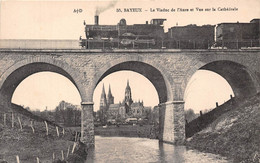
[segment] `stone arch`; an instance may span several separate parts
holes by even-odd
[[[181,100],[176,100],[179,93],[173,93],[176,91],[180,91],[180,88],[175,86],[176,84],[172,77],[168,72],[163,66],[158,64],[155,60],[148,59],[144,57],[138,56],[131,56],[127,57],[121,58],[108,63],[101,68],[96,74],[93,86],[92,95],[96,86],[103,78],[112,73],[117,71],[124,70],[128,70],[136,72],[141,74],[147,78],[154,86],[158,94],[159,98],[159,106],[158,104],[159,110],[159,140],[171,143],[181,144],[184,142],[185,136],[184,106],[184,102]]]
[[[171,77],[163,67],[154,63],[147,61],[142,58],[138,57],[139,58],[134,57],[128,58],[121,58],[108,63],[97,72],[96,77],[93,84],[94,86],[92,90],[92,96],[95,88],[102,79],[108,75],[114,72],[116,72],[122,70],[128,70],[136,72],[142,75],[148,79],[154,86],[158,93],[160,103],[164,103],[168,101],[172,101],[174,98],[173,89],[171,85],[173,81]]]
[[[250,70],[249,68],[240,63],[234,61],[226,60],[217,60],[210,62],[206,63],[199,61],[196,62],[190,69],[186,75],[184,83],[185,83],[186,87],[188,83],[193,74],[198,70],[207,70],[212,71],[218,74],[224,78],[229,84],[233,90],[235,96],[240,97],[248,97],[257,93],[258,91],[259,85],[255,76]]]
[[[55,72],[60,74],[66,77],[75,85],[78,90],[82,100],[83,102],[86,98],[86,94],[80,80],[80,75],[78,71],[72,68],[66,63],[56,59],[49,57],[43,56],[45,57],[33,57],[17,62],[11,66],[1,75],[0,80],[0,93],[1,97],[5,103],[6,104],[11,103],[11,99],[14,92],[16,88],[20,83],[23,80],[27,77],[35,73],[45,71]]]

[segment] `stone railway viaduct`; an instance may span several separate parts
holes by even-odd
[[[158,93],[160,110],[160,140],[167,142],[180,144],[185,141],[184,98],[184,93],[188,82],[191,77],[197,70],[202,69],[213,71],[224,77],[233,89],[235,96],[243,98],[254,95],[260,91],[260,50],[169,50],[165,49],[151,50],[110,50],[106,51],[98,50],[43,50],[31,49],[17,50],[0,49],[0,105],[10,107],[12,96],[16,88],[22,80],[31,75],[38,72],[47,71],[55,72],[65,76],[76,86],[81,97],[82,115],[81,132],[82,130],[82,141],[89,145],[94,145],[93,102],[93,97],[94,89],[101,80],[108,75],[114,72],[122,70],[130,70],[141,74],[151,81]]]

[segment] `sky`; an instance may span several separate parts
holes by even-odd
[[[215,25],[222,22],[248,22],[253,19],[260,17],[260,0],[184,0],[186,1],[174,0],[169,1],[161,0],[141,0],[137,1],[129,0],[107,1],[109,0],[89,1],[60,1],[40,0],[29,1],[15,0],[17,1],[2,0],[0,3],[0,39],[69,39],[78,40],[80,35],[84,37],[84,30],[83,21],[85,20],[87,24],[94,24],[94,15],[97,9],[104,12],[99,13],[99,24],[116,25],[120,19],[125,18],[128,25],[133,24],[141,24],[154,18],[164,18],[168,20],[164,23],[165,30],[173,26],[184,26],[190,24],[202,25],[207,24]],[[19,104],[42,110],[46,108],[51,109],[56,107],[61,99],[76,104],[80,105],[80,98],[77,90],[71,82],[61,75],[46,73],[39,73],[26,78],[18,87],[15,92],[13,97],[13,101]],[[200,71],[198,76],[194,75],[185,94],[185,108],[192,108],[198,111],[206,108],[210,108],[214,107],[216,101],[223,102],[228,99],[230,94],[232,94],[231,88],[228,89],[227,83],[217,75],[209,72],[204,72]],[[95,110],[98,108],[99,99],[103,82],[107,90],[110,83],[115,98],[115,102],[122,100],[127,78],[129,78],[133,93],[133,98],[135,101],[144,99],[144,105],[151,106],[158,105],[158,97],[157,92],[153,93],[154,87],[143,77],[139,75],[124,72],[120,74],[113,74],[102,80],[95,90],[94,96]],[[150,11],[157,8],[166,9],[194,9],[194,11],[182,12],[152,12]],[[120,9],[122,11],[130,8],[141,8],[142,12],[116,12]],[[220,11],[217,9],[225,7],[237,8],[237,11]],[[152,95],[154,99],[145,99]],[[204,9],[204,11],[197,11],[197,8]],[[205,8],[210,8],[210,11],[205,11]],[[114,84],[120,80],[121,84]],[[81,9],[82,12],[73,12]],[[148,92],[149,96],[143,95]],[[213,93],[215,87],[217,92]],[[212,97],[216,94],[219,97]],[[212,12],[212,8],[217,10]],[[195,102],[193,101],[199,101],[204,103]]]
[[[107,9],[99,14],[99,20],[100,24],[107,24],[116,25],[120,19],[125,18],[128,25],[129,24],[136,24],[144,23],[154,18],[166,18],[167,20],[164,25],[166,30],[174,25],[182,26],[190,24],[195,24],[199,25],[210,24],[214,25],[223,22],[248,22],[253,19],[260,17],[260,4],[260,0],[184,0],[186,1],[174,0],[169,1],[161,0],[139,0],[138,2],[133,0],[122,0],[114,1],[102,0],[96,1],[92,0],[78,1],[54,1],[38,0],[30,1],[18,0],[14,1],[8,0],[2,0],[0,3],[0,38],[5,39],[79,39],[79,35],[84,36],[84,30],[83,21],[85,20],[87,24],[93,24],[96,9]],[[179,8],[186,9],[194,9],[194,12],[150,12],[151,9],[157,9],[155,8],[175,9]],[[211,8],[219,9],[225,7],[238,8],[238,11],[197,11],[197,8],[205,9],[206,8]],[[125,8],[141,8],[143,12],[116,12],[116,9],[120,9],[124,11]],[[82,12],[78,13],[73,11],[81,8]],[[106,6],[112,6],[110,8]]]
[[[73,83],[69,79],[64,76],[57,73],[49,72],[40,72],[31,75],[23,80],[18,86],[15,91],[12,98],[12,102],[21,105],[25,107],[29,106],[31,110],[39,110],[44,111],[47,106],[47,110],[53,110],[57,105],[58,107],[59,102],[63,100],[71,103],[76,105],[80,105],[81,100],[80,95],[77,89]]]
[[[228,100],[230,99],[230,95],[234,96],[233,90],[229,84],[223,77],[216,73],[211,71],[205,70],[198,70],[192,77],[187,84],[184,96],[185,105],[184,106],[185,110],[189,109],[193,109],[196,113],[199,113],[199,111],[203,111],[215,108],[216,106],[216,101],[220,105],[224,103]]]
[[[80,105],[81,99],[77,89],[69,79],[59,74],[51,72],[40,72],[32,75],[23,80],[18,86],[13,95],[12,102],[26,107],[28,106],[33,110],[46,110],[44,109],[52,110],[63,100],[71,103],[75,105]],[[210,109],[215,107],[217,102],[221,104],[228,100],[233,93],[232,89],[225,79],[213,72],[205,70],[198,70],[191,78],[186,88],[184,96],[185,105],[185,109],[189,109],[192,108],[197,114],[201,110]],[[99,83],[95,89],[93,97],[94,105],[94,112],[99,109],[100,98],[103,85],[104,83],[106,95],[110,84],[111,88],[111,92],[114,97],[114,102],[118,103],[124,99],[125,88],[128,80],[131,88],[133,101],[143,101],[145,106],[149,106],[153,107],[159,104],[158,94],[152,83],[146,78],[140,74],[130,71],[118,71],[107,76]]]

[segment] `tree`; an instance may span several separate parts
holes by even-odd
[[[26,110],[31,111],[30,108],[31,107],[26,106],[28,107],[25,107]]]
[[[76,107],[75,107],[73,111],[74,113],[74,125],[77,126],[81,124],[81,110]]]
[[[187,109],[189,110],[185,110],[185,119],[189,122],[198,117],[198,115],[194,113],[194,110],[192,109]]]
[[[54,115],[55,121],[55,123],[61,123],[61,119],[60,108],[57,106],[55,109]]]
[[[65,122],[66,126],[72,126],[74,123],[75,119],[72,118],[74,118],[73,113],[73,109],[70,105],[69,107],[67,107],[65,111],[66,113],[66,117]]]

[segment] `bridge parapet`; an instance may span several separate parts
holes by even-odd
[[[43,48],[45,49],[39,48],[6,48],[0,47],[0,52],[52,52],[77,53],[126,53],[124,52],[131,53],[178,53],[182,52],[183,53],[188,52],[192,53],[193,52],[199,52],[204,53],[208,52],[212,53],[217,52],[215,53],[229,54],[227,55],[233,54],[249,52],[260,52],[260,48],[244,49],[90,49],[70,48]]]

